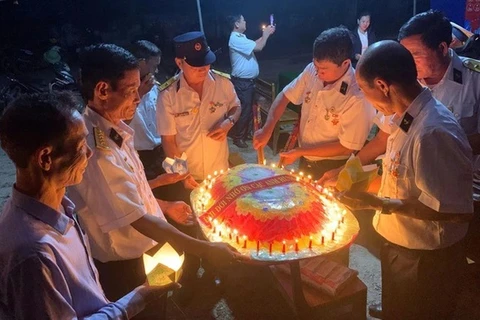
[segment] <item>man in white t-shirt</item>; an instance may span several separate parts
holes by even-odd
[[[263,29],[262,37],[254,41],[247,38],[244,33],[246,30],[246,21],[242,15],[239,14],[228,17],[228,22],[232,30],[229,40],[229,49],[232,68],[231,79],[241,104],[242,111],[239,120],[232,129],[230,135],[233,139],[233,143],[240,148],[247,148],[246,140],[253,117],[252,109],[255,80],[259,74],[259,67],[254,52],[262,50],[265,46],[269,37],[274,33],[275,27],[271,25],[267,26]]]

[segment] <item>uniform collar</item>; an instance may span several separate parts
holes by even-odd
[[[179,82],[179,86],[177,91],[184,90],[195,92],[188,84],[185,78],[184,77],[184,73],[182,72],[180,73]],[[206,78],[205,78],[203,90],[205,93],[205,89],[215,81],[214,79],[211,71],[209,71]]]
[[[346,72],[342,77],[332,84],[323,87],[323,83],[325,83],[317,78],[321,83],[323,88],[323,90],[334,90],[339,92],[344,95],[351,89],[351,86],[354,81],[355,75],[353,67],[350,64],[350,66]]]
[[[450,63],[443,77],[440,82],[430,87],[433,88],[432,89],[445,83],[450,82],[462,85],[463,83],[463,63],[459,56],[451,49],[449,49]],[[428,87],[425,83],[423,79],[420,81],[422,85]]]
[[[425,106],[433,97],[430,90],[427,88],[423,88],[421,93],[414,99],[410,105],[403,114],[399,115],[395,114],[391,119],[391,121],[395,126],[400,128],[407,133],[410,127],[411,123],[419,114]],[[406,124],[402,122],[406,121],[405,120],[411,122]]]
[[[11,198],[14,205],[24,210],[28,214],[50,226],[63,235],[64,235],[72,219],[75,206],[67,197],[63,197],[61,204],[65,210],[65,215],[44,204],[35,199],[20,192],[14,186],[12,189],[12,193]]]
[[[237,31],[232,31],[232,34],[239,37],[245,37],[245,35],[244,34]]]
[[[122,121],[117,125],[114,124],[104,118],[95,111],[88,106],[87,106],[84,113],[84,117],[90,121],[93,127],[96,127],[103,131],[108,137],[112,129],[116,131],[123,139],[125,141],[132,138],[134,134],[134,130],[129,126]]]

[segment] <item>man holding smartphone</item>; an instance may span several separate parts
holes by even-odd
[[[255,56],[254,52],[262,50],[265,46],[269,37],[275,32],[275,27],[273,24],[273,14],[271,17],[271,25],[264,27],[262,36],[258,39],[254,41],[247,38],[244,33],[246,30],[246,22],[244,18],[241,14],[236,14],[228,17],[228,23],[232,30],[229,41],[229,49],[232,68],[231,79],[241,104],[242,111],[240,118],[231,131],[230,135],[233,139],[233,143],[240,148],[247,148],[245,141],[248,135],[251,122],[253,118],[252,109],[255,80],[259,74],[259,66]]]

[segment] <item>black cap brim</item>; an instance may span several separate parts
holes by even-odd
[[[216,56],[210,49],[206,54],[203,59],[195,59],[195,60],[186,58],[186,62],[191,66],[196,67],[201,67],[205,66],[210,65],[216,61]]]

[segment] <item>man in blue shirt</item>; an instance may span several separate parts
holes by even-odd
[[[148,301],[157,298],[169,288],[140,286],[113,303],[106,298],[98,280],[98,274],[90,254],[87,238],[75,219],[73,203],[65,196],[66,187],[80,182],[92,152],[86,143],[87,131],[81,115],[76,109],[78,103],[67,93],[24,96],[8,107],[0,120],[0,136],[1,146],[16,166],[16,181],[10,198],[6,203],[0,216],[0,314],[18,319],[71,319],[75,318],[90,319],[101,317],[105,319],[129,319],[143,309]]]
[[[273,25],[266,26],[263,30],[262,36],[256,40],[251,40],[246,37],[244,33],[246,30],[246,21],[242,15],[238,14],[230,16],[227,20],[232,31],[229,40],[229,49],[232,68],[231,79],[241,104],[241,115],[238,121],[232,129],[230,134],[233,139],[233,143],[240,148],[247,148],[246,141],[253,118],[252,108],[255,85],[255,80],[259,74],[259,67],[255,56],[255,52],[261,51],[265,46],[269,37],[276,31]]]

